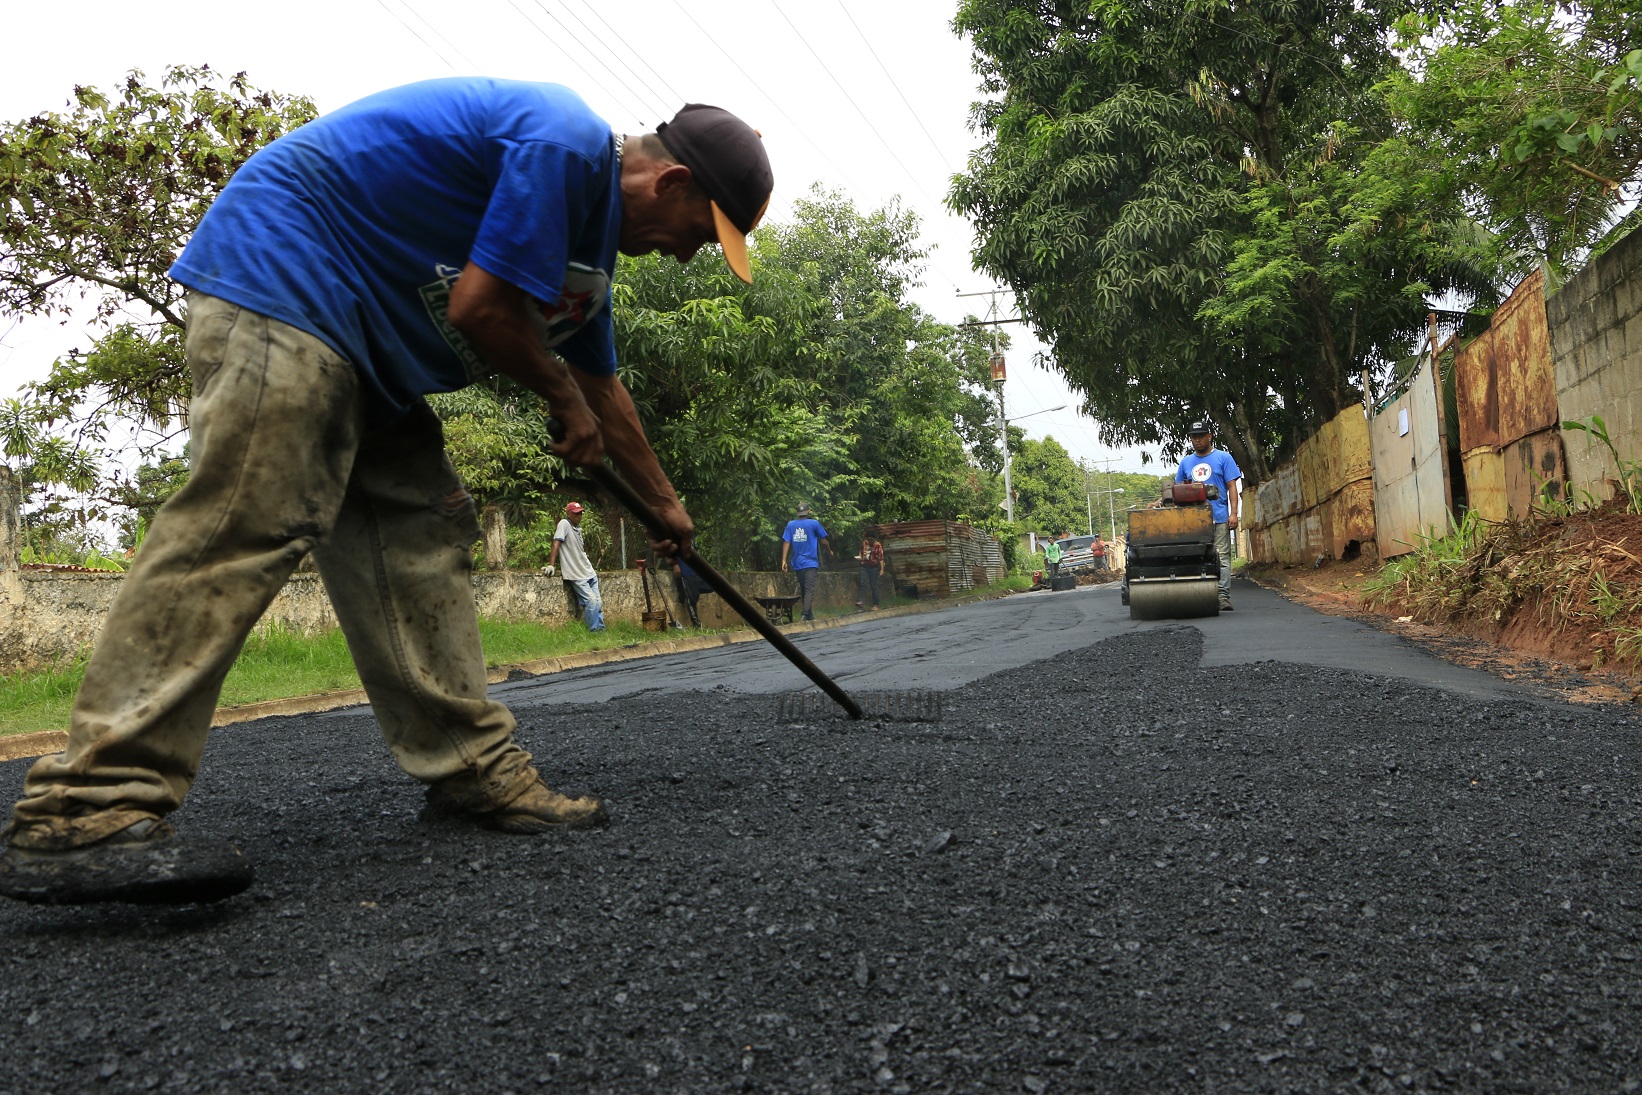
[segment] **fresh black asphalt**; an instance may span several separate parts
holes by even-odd
[[[518,838],[419,819],[420,791],[398,774],[364,711],[270,720],[217,731],[198,785],[176,821],[189,832],[235,838],[260,872],[252,892],[212,908],[0,909],[0,1091],[1630,1091],[1641,1078],[1637,721],[1626,708],[1550,704],[1417,651],[1244,589],[1235,615],[1198,623],[1132,626],[1109,590],[1026,596],[912,618],[874,620],[802,640],[822,667],[840,665],[853,687],[951,689],[941,722],[782,724],[774,697],[741,685],[762,651],[746,646],[517,683],[501,691],[521,716],[521,735],[552,779],[607,796],[615,822],[604,832]],[[796,687],[774,662],[754,676],[765,693]],[[16,794],[26,762],[0,765],[0,793]],[[1242,658],[1285,648],[1322,665]]]

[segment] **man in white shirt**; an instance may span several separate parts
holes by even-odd
[[[581,618],[592,633],[606,629],[602,615],[602,601],[598,588],[598,578],[586,554],[581,529],[583,507],[577,501],[566,505],[566,514],[556,528],[548,566],[550,575],[557,565],[573,610],[579,605]]]

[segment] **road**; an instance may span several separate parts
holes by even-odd
[[[940,722],[780,721],[775,696],[802,679],[753,645],[501,685],[527,743],[556,782],[607,794],[616,820],[607,831],[523,840],[420,819],[418,792],[387,761],[366,711],[266,720],[218,731],[179,826],[238,839],[259,867],[253,891],[221,906],[175,910],[0,908],[8,976],[0,981],[0,1090],[275,1091],[1210,1091],[1633,1090],[1640,1079],[1637,726],[1628,709],[1548,703],[1482,674],[1437,662],[1393,638],[1239,587],[1237,613],[1196,623],[1129,624],[1110,589],[1026,595],[925,615],[879,619],[802,637],[807,652],[857,690],[940,688],[948,698]],[[16,794],[26,764],[0,765],[0,793]]]

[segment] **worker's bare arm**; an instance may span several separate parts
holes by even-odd
[[[601,424],[605,447],[611,459],[627,481],[652,507],[673,532],[671,539],[652,539],[652,546],[664,556],[673,556],[687,549],[693,535],[693,522],[682,506],[671,483],[662,468],[644,432],[630,394],[617,376],[596,376],[572,369],[571,374]]]
[[[1228,484],[1228,528],[1234,530],[1239,527],[1240,513],[1241,478],[1231,480]]]
[[[489,365],[547,400],[555,417],[565,425],[565,438],[551,447],[560,456],[573,464],[598,464],[604,451],[599,422],[567,366],[543,346],[535,324],[536,301],[524,290],[469,261],[452,290],[448,312],[449,322],[461,331]]]

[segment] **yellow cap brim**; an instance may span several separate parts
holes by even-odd
[[[717,237],[727,265],[744,283],[751,284],[752,278],[746,236],[727,216],[715,202],[711,202]],[[753,228],[757,226],[768,207],[769,200],[767,197],[765,203],[754,219]]]
[[[730,268],[743,282],[751,284],[752,280],[749,257],[745,235],[732,223],[715,202],[711,204],[718,239],[725,261]]]

